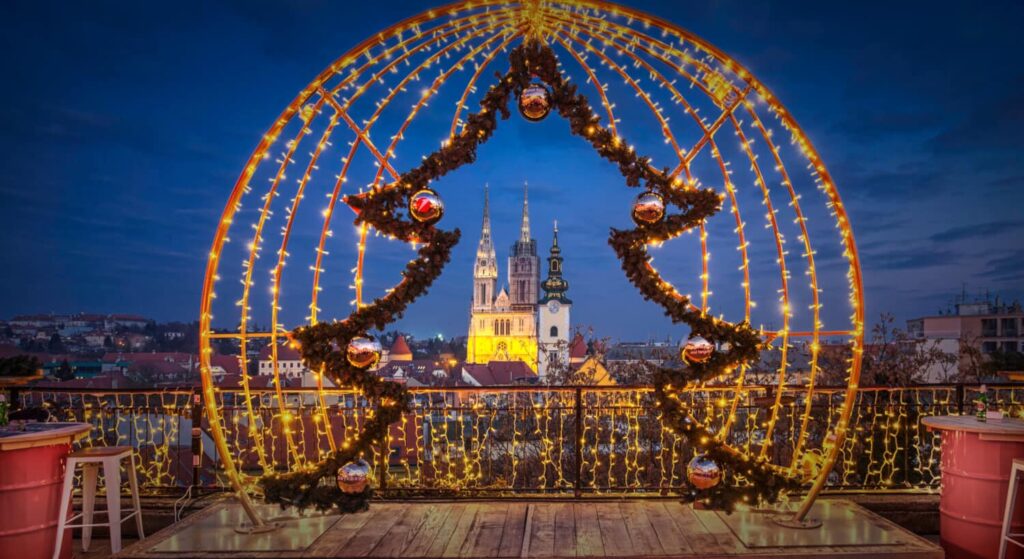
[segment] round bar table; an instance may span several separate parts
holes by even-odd
[[[68,514],[68,511],[59,511],[66,458],[74,441],[86,436],[92,427],[86,423],[28,423],[19,428],[13,427],[0,428],[0,550],[17,550],[18,559],[47,559],[52,558],[59,514]],[[71,558],[71,529],[64,534],[61,559]]]
[[[1024,421],[1016,419],[991,418],[986,422],[980,422],[972,415],[966,416],[938,416],[922,418],[922,424],[931,430],[942,431],[940,521],[941,543],[948,559],[989,559],[997,556],[1010,472],[1014,459],[1024,459]],[[1017,498],[1012,531],[1024,531],[1024,498]],[[1006,557],[1014,559],[1024,559],[1024,550],[1012,546]]]

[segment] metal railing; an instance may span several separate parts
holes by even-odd
[[[396,496],[453,494],[539,494],[576,495],[603,493],[666,494],[685,487],[685,467],[694,452],[658,422],[650,387],[577,387],[517,386],[474,388],[413,388],[414,410],[392,426],[386,443],[373,452],[381,492]],[[189,486],[226,487],[196,388],[160,390],[71,390],[26,388],[17,393],[22,406],[49,405],[62,420],[86,421],[94,427],[82,445],[129,445],[134,448],[143,487],[150,491],[181,490]],[[969,412],[980,387],[973,385],[919,385],[859,389],[849,432],[826,488],[831,491],[937,490],[939,483],[940,438],[920,425],[921,417]],[[331,451],[330,432],[337,443],[354,434],[373,407],[349,391],[325,390],[326,409],[320,406],[315,389],[289,389],[279,402],[272,390],[253,391],[254,417],[248,417],[241,390],[218,390],[229,446],[242,470],[256,477],[268,470],[285,470],[301,462],[314,461]],[[776,464],[789,464],[808,392],[803,386],[784,387],[784,402],[771,441],[764,441],[764,427],[776,386],[745,387],[728,438],[734,446],[756,454],[767,443],[767,455]],[[838,413],[844,388],[818,388],[812,392],[812,419],[807,438],[809,448],[819,448]],[[723,426],[735,388],[707,388],[686,392],[695,413],[711,426]],[[987,385],[995,406],[1010,416],[1024,416],[1024,385]],[[284,433],[291,431],[292,447]]]

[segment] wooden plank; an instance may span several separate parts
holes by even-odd
[[[443,550],[440,554],[430,556],[458,557],[461,548],[468,534],[474,523],[482,505],[477,503],[467,505],[462,515],[454,522],[449,519],[449,523],[452,527],[450,538]]]
[[[402,553],[402,557],[425,557],[429,555],[436,541],[443,540],[439,545],[439,550],[430,556],[437,556],[446,544],[449,532],[448,521],[461,513],[465,505],[450,503],[441,503],[431,507],[425,514],[424,522],[420,526],[414,541],[405,548]]]
[[[433,504],[409,505],[402,517],[371,551],[369,555],[377,557],[396,557],[401,556],[402,552],[415,541],[420,534],[421,525],[431,516],[435,513],[437,505]]]
[[[483,505],[460,551],[460,557],[493,557],[497,555],[509,507],[507,503],[488,503]]]
[[[355,534],[344,548],[342,555],[348,557],[367,557],[384,537],[404,516],[410,512],[411,507],[403,507],[398,505],[380,504],[373,507],[381,510]]]
[[[732,531],[721,519],[716,511],[712,510],[694,510],[694,515],[707,531],[724,550],[731,553],[737,553],[747,549],[745,545],[740,541]]]
[[[678,555],[692,553],[693,549],[688,542],[686,538],[661,501],[652,501],[646,504],[645,512],[652,528],[655,532],[664,552],[669,555]]]
[[[366,512],[351,514],[345,514],[326,532],[308,548],[304,556],[309,557],[336,557],[343,552],[346,545],[371,519],[381,513],[381,506],[372,506],[370,510]]]
[[[576,531],[576,545],[575,556],[580,557],[603,557],[605,553],[598,519],[597,510],[592,503],[578,503],[573,503],[574,516]]]
[[[532,505],[533,511],[529,532],[530,536],[528,546],[528,557],[553,557],[555,552],[554,541],[554,507],[552,503],[537,503]]]
[[[452,539],[452,534],[469,505],[459,503],[450,505],[451,510],[442,524],[438,525],[434,530],[434,534],[429,544],[418,557],[439,557],[444,555],[444,550]]]
[[[593,503],[597,511],[597,517],[606,556],[634,556],[631,541],[622,512],[617,502]]]
[[[554,522],[554,549],[557,556],[562,557],[575,557],[577,547],[574,508],[573,503],[556,503],[553,508]]]
[[[497,557],[519,557],[523,548],[523,538],[525,530],[527,515],[527,503],[511,503],[507,512],[500,543],[497,553]]]
[[[704,526],[696,517],[691,505],[685,505],[677,501],[669,501],[663,503],[667,512],[686,539],[692,549],[702,553],[724,553],[729,550],[719,544],[716,537],[710,534]]]
[[[645,511],[651,503],[635,501],[629,501],[620,503],[627,530],[632,541],[634,553],[645,556],[650,555],[661,555],[665,553],[651,524]]]

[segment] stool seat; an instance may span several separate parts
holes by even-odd
[[[68,455],[65,469],[56,540],[53,558],[59,559],[65,529],[82,528],[82,551],[89,551],[93,526],[108,526],[111,552],[116,553],[121,550],[121,524],[134,516],[140,540],[144,537],[133,449],[128,446],[107,446],[81,449]],[[93,522],[98,474],[102,467],[106,488],[106,522]],[[68,517],[77,466],[82,466],[82,513]],[[121,504],[121,461],[127,459],[127,475],[130,488],[133,509],[125,511],[130,514],[122,515]],[[78,524],[72,523],[80,520]]]
[[[119,457],[128,454],[132,452],[132,447],[122,446],[109,446],[107,447],[92,447],[79,450],[69,454],[69,458],[76,458],[80,459],[87,458]]]

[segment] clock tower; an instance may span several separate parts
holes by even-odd
[[[555,221],[552,244],[548,258],[548,274],[542,285],[543,295],[539,301],[538,316],[539,329],[538,334],[538,374],[543,379],[549,371],[555,368],[569,367],[570,310],[572,302],[567,297],[568,283],[562,276],[562,266],[563,260],[557,238],[558,230]]]

